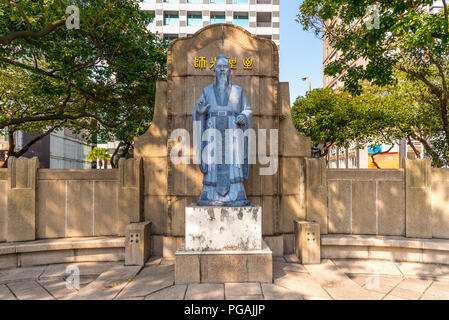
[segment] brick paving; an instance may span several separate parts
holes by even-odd
[[[153,258],[143,267],[126,267],[121,263],[91,263],[61,264],[0,270],[0,300],[49,300],[86,299],[97,300],[101,299],[128,300],[350,300],[354,299],[371,300],[449,300],[449,266],[432,264],[408,263],[399,263],[383,261],[357,260],[323,260],[321,265],[303,266],[290,256],[273,260],[273,284],[249,283],[241,283],[174,285],[174,263],[173,259]],[[79,270],[79,283],[73,282],[73,270]]]

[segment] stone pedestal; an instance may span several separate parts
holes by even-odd
[[[194,206],[186,207],[186,214],[185,218],[186,228],[185,244],[178,249],[175,255],[175,284],[199,283],[261,282],[266,283],[272,283],[272,252],[262,239],[262,210],[260,206],[253,205],[248,207],[204,207]]]
[[[186,207],[185,224],[186,231],[185,236],[185,249],[189,251],[209,251],[256,250],[262,250],[262,208],[254,205],[246,207],[204,207],[194,206]]]
[[[320,264],[320,226],[317,222],[303,221],[295,221],[296,250],[296,255],[300,260],[302,264]]]
[[[125,249],[125,266],[144,266],[146,262],[150,256],[151,252],[151,233],[150,235],[151,222],[145,222],[141,223],[133,223],[127,226],[126,230]]]

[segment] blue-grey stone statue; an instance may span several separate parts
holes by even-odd
[[[215,140],[216,136],[210,135],[210,139],[200,142],[201,155],[199,156],[200,168],[204,176],[202,193],[198,205],[203,206],[222,206],[226,207],[249,206],[251,202],[246,198],[243,182],[248,179],[249,172],[248,153],[248,138],[239,139],[234,135],[233,144],[226,144],[226,135],[230,132],[245,132],[251,125],[252,112],[242,88],[231,83],[231,73],[230,64],[225,55],[221,54],[217,57],[214,70],[215,76],[215,82],[204,89],[193,111],[193,121],[201,125],[201,137],[211,131],[220,132],[219,138]],[[204,161],[209,157],[219,161]],[[215,148],[210,148],[211,142]],[[221,141],[216,141],[221,138]]]

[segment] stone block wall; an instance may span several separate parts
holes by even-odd
[[[18,159],[10,158],[7,169],[0,170],[0,241],[16,242],[29,240],[74,237],[107,236],[124,235],[126,226],[133,222],[139,222],[143,221],[142,208],[143,172],[141,159],[120,160],[119,170],[64,170],[38,169],[37,158],[31,159],[22,158]]]
[[[320,223],[321,234],[342,234],[388,236],[401,236],[411,238],[434,238],[449,239],[449,169],[431,169],[429,160],[414,160],[404,159],[404,169],[381,170],[361,169],[326,169],[324,160],[306,159],[306,219]]]
[[[376,235],[405,236],[405,218],[403,170],[381,170],[359,169],[350,170],[340,169],[327,169],[328,197],[328,234],[353,234]]]
[[[7,173],[8,175],[7,169],[0,169],[0,242],[5,241],[6,241],[6,225],[7,205],[7,182],[8,184]]]
[[[449,169],[431,169],[431,203],[432,213],[431,222],[432,238],[449,238]]]

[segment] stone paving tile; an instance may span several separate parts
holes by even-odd
[[[319,265],[306,265],[305,267],[309,272],[311,276],[315,278],[324,289],[335,299],[342,300],[340,299],[361,300],[378,300],[382,298],[382,294],[367,290],[361,287],[351,280],[330,260],[325,260]]]
[[[298,263],[299,261],[298,257],[294,254],[289,254],[291,255],[285,255],[284,258],[287,263]]]
[[[187,285],[174,285],[151,294],[146,297],[145,300],[183,300],[186,293],[187,287]]]
[[[304,300],[334,300],[329,296],[325,297],[321,296],[317,297],[311,296],[306,296],[305,295]]]
[[[412,279],[404,279],[400,284],[391,291],[391,295],[411,300],[418,300],[427,288],[432,284],[432,280]]]
[[[12,293],[6,285],[0,285],[0,300],[16,300],[15,296]]]
[[[427,289],[421,298],[423,300],[449,300],[449,282],[445,281],[434,281],[431,286]]]
[[[7,284],[9,288],[19,300],[54,300],[54,298],[40,285],[34,280],[19,280],[17,281],[12,281]]]
[[[255,296],[262,295],[262,292],[260,283],[226,283],[225,286],[225,294],[226,300],[228,297],[249,296]]]
[[[274,262],[273,265],[273,276],[275,279],[283,276],[289,273],[294,272],[300,272],[307,273],[307,271],[304,267],[303,265],[295,263],[284,263]]]
[[[395,287],[403,280],[402,276],[377,275],[376,274],[372,275],[354,274],[346,274],[350,279],[365,289],[377,292],[386,294],[392,290]]]
[[[85,263],[72,263],[60,264],[48,265],[43,273],[40,277],[40,279],[44,278],[55,277],[67,277],[72,272],[66,268],[73,267],[78,267],[80,272],[80,277],[91,276],[96,275],[97,276],[110,269],[118,266],[124,263],[114,262],[87,262]],[[66,271],[69,271],[67,274]]]
[[[445,280],[449,280],[449,265],[427,264],[421,263],[401,262],[396,264],[403,274],[407,277],[420,278],[424,279]]]
[[[162,261],[163,258],[161,257],[151,257],[145,264],[145,266],[160,265]]]
[[[408,300],[406,299],[401,297],[395,296],[391,294],[388,295],[382,299],[385,300],[395,300],[393,301]]]
[[[329,296],[326,292],[320,285],[310,274],[306,273],[291,273],[279,278],[275,279],[274,284],[281,286],[303,296],[304,298],[309,297],[321,297],[328,298]]]
[[[387,275],[402,276],[402,274],[396,265],[392,262],[385,261],[363,260],[352,259],[346,260],[332,259],[333,263],[342,271],[347,274],[372,274],[376,273],[378,274]]]
[[[0,284],[8,282],[17,280],[32,279],[38,279],[40,275],[44,272],[46,266],[39,266],[37,267],[29,267],[9,269],[4,270],[0,270]]]
[[[118,297],[120,298],[116,298],[113,300],[144,300],[145,297],[126,297],[122,298]]]
[[[303,295],[293,291],[287,289],[281,286],[273,284],[261,284],[263,295],[266,301],[267,300],[302,300],[304,299]]]
[[[174,265],[164,265],[159,265],[146,267],[137,275],[135,279],[129,283],[124,290],[120,293],[119,298],[138,296],[146,296],[152,293],[160,290],[174,285]]]
[[[65,280],[61,279],[42,279],[44,280],[39,280],[39,283],[58,300],[66,300],[78,293],[78,290],[74,288],[71,289],[67,288],[67,284]]]
[[[129,283],[129,280],[133,279],[142,267],[134,267],[120,265],[104,272],[94,281],[79,291],[79,292],[70,299],[77,300],[111,300],[116,297],[119,292]]]
[[[175,259],[173,258],[162,258],[161,263],[159,264],[164,265],[174,265],[175,263]]]
[[[185,300],[224,300],[224,284],[189,284],[187,290],[185,297]]]
[[[257,301],[260,300],[264,300],[264,297],[261,295],[254,295],[250,296],[233,296],[227,297],[227,295],[225,300],[229,300],[242,301],[249,301],[253,300]]]

